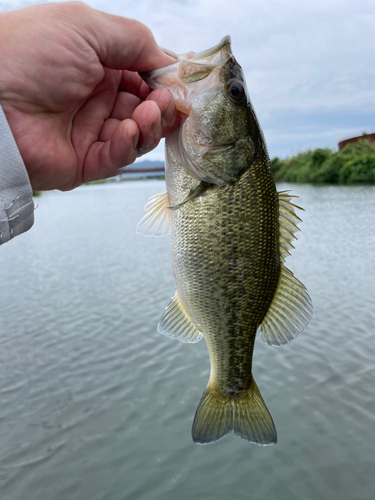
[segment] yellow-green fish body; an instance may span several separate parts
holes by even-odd
[[[252,376],[251,366],[256,332],[259,327],[265,341],[278,346],[295,337],[308,322],[311,315],[311,303],[304,286],[282,265],[298,222],[290,196],[286,193],[277,193],[270,168],[270,164],[262,133],[248,98],[242,70],[230,51],[230,42],[228,36],[214,48],[199,54],[181,56],[177,64],[154,72],[144,79],[154,87],[163,85],[171,89],[182,115],[182,126],[166,142],[166,176],[167,192],[152,198],[138,227],[140,233],[157,236],[169,232],[171,239],[172,268],[178,290],[159,322],[158,330],[165,335],[186,342],[198,342],[203,336],[207,344],[211,363],[210,379],[195,416],[192,433],[194,442],[207,443],[216,441],[231,431],[259,445],[276,443],[276,432],[273,422]]]

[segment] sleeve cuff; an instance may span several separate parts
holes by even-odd
[[[34,204],[32,196],[32,189],[26,169],[1,106],[0,107],[0,245],[31,228],[34,222]]]

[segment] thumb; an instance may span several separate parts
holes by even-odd
[[[135,20],[105,13],[79,3],[73,3],[72,8],[79,12],[74,12],[72,17],[81,35],[91,47],[95,50],[102,65],[112,69],[127,69],[133,71],[148,71],[173,64],[175,59],[161,50],[157,44],[150,29],[140,22]]]

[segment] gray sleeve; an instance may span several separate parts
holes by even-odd
[[[0,245],[31,228],[34,222],[34,203],[32,197],[32,190],[28,175],[24,164],[1,106],[0,104]]]

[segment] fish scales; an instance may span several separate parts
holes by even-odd
[[[236,184],[210,189],[207,194],[193,200],[172,213],[171,247],[173,272],[176,280],[179,294],[195,325],[203,331],[210,353],[212,369],[219,383],[241,390],[248,389],[251,379],[251,362],[256,331],[267,311],[275,291],[279,273],[278,240],[278,215],[277,196],[270,171],[264,176],[264,158],[259,160],[259,173],[256,167],[246,172]],[[172,169],[168,166],[166,174],[167,185],[171,182],[170,175],[186,177],[184,169]],[[178,197],[171,203],[179,203]]]
[[[167,192],[154,196],[146,206],[146,212],[137,227],[138,233],[159,236],[169,233],[171,237],[172,268],[177,287],[176,293],[159,322],[158,332],[184,342],[196,342],[204,338],[207,344],[211,365],[209,382],[196,412],[192,431],[193,441],[202,444],[215,442],[233,430],[237,435],[259,445],[268,445],[276,442],[276,429],[252,375],[252,361],[255,339],[258,329],[263,340],[272,345],[281,345],[293,339],[309,322],[312,312],[311,301],[305,288],[284,265],[299,219],[295,213],[296,206],[291,201],[293,196],[286,192],[277,193],[263,136],[247,93],[242,71],[230,50],[230,41],[227,36],[216,47],[195,55],[191,53],[180,56],[175,65],[142,76],[151,87],[166,86],[173,92],[177,108],[182,112],[181,126],[166,142],[166,178]]]

